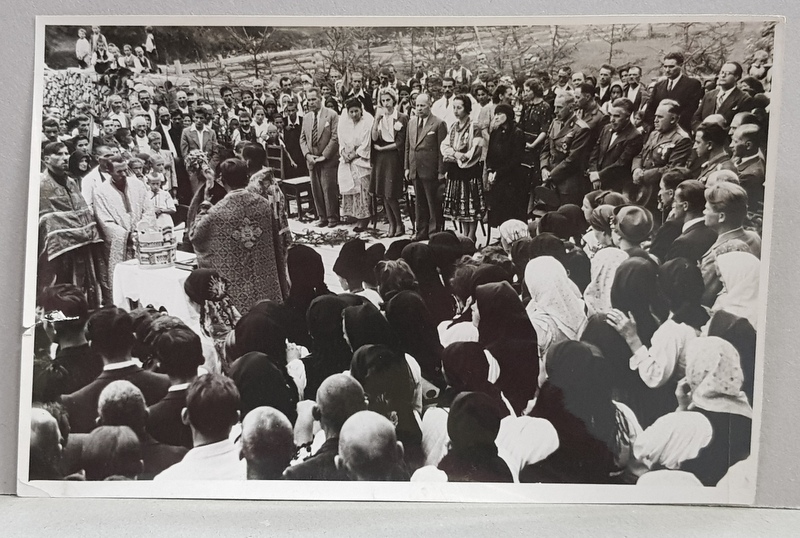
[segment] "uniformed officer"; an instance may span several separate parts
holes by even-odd
[[[609,122],[609,117],[600,109],[595,98],[596,94],[596,90],[594,85],[590,83],[582,83],[576,93],[577,105],[578,109],[577,113],[579,118],[586,122],[590,129],[590,138],[589,144],[592,149],[598,140],[603,129]]]
[[[657,193],[660,180],[662,175],[667,169],[685,166],[692,149],[692,141],[690,136],[678,125],[680,106],[675,100],[663,100],[656,109],[655,118],[655,129],[650,134],[639,156],[635,157],[632,164],[633,181],[634,187],[631,192],[632,202],[647,208],[657,215]]]
[[[553,185],[559,194],[560,204],[582,204],[582,199],[588,190],[588,185],[585,174],[590,151],[590,126],[576,116],[576,100],[574,94],[562,93],[556,96],[555,103],[556,118],[552,123],[542,152],[541,161],[542,178],[545,183]]]

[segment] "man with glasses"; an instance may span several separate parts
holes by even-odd
[[[656,112],[662,100],[670,99],[678,103],[678,124],[687,132],[691,131],[692,118],[699,105],[704,93],[701,82],[697,79],[684,75],[682,69],[684,62],[684,55],[679,52],[670,52],[663,58],[662,67],[666,78],[656,83],[647,105],[643,118],[644,123],[650,125],[654,123]]]
[[[726,62],[722,67],[718,76],[715,89],[705,94],[693,118],[693,125],[696,129],[707,117],[713,114],[722,115],[725,119],[726,125],[730,125],[735,115],[740,112],[748,112],[753,109],[752,98],[746,93],[737,87],[739,81],[743,74],[743,67],[737,62]]]

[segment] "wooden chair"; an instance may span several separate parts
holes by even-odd
[[[290,179],[286,179],[282,147],[278,145],[266,145],[267,161],[267,166],[271,167],[275,172],[275,176],[279,179],[279,183],[287,202],[287,211],[290,218],[295,213],[300,221],[304,218],[305,211],[303,207],[304,203],[308,204],[308,211],[313,213],[314,209],[313,195],[311,189],[311,181],[309,176],[304,176]],[[297,209],[296,213],[291,212],[291,201],[295,202]]]

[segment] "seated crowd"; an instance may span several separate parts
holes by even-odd
[[[178,90],[173,107],[152,107],[149,88],[111,94],[100,132],[92,134],[90,117],[77,117],[77,135],[63,139],[57,118],[44,119],[38,304],[42,316],[36,332],[30,478],[53,480],[334,480],[726,485],[749,480],[764,188],[768,99],[762,83],[736,62],[724,62],[713,90],[681,71],[683,55],[671,52],[662,59],[665,77],[644,88],[639,67],[600,68],[597,80],[562,67],[553,86],[546,71],[517,82],[480,65],[474,79],[457,54],[444,74],[415,65],[409,82],[399,82],[391,65],[382,69],[372,89],[358,72],[331,84],[306,76],[242,90],[239,103],[225,86],[218,104]],[[184,320],[146,306],[129,312],[113,305],[113,267],[132,256],[131,230],[147,211],[173,216],[184,206],[184,244],[197,254],[198,266],[183,285],[194,315]],[[346,215],[360,232],[374,216],[373,197],[382,198],[392,243],[368,243],[358,235],[344,244],[333,267],[344,293],[330,292],[319,252],[292,241],[281,181],[294,174],[310,176],[318,226],[337,226]],[[416,197],[416,236],[406,238],[399,202],[410,186]],[[484,224],[499,231],[498,242],[477,249],[477,229]],[[266,167],[269,149],[278,148],[281,166]],[[443,228],[451,220],[462,233]]]

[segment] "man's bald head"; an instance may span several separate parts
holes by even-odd
[[[390,479],[393,471],[403,458],[403,444],[397,441],[395,429],[391,422],[380,414],[370,411],[360,411],[349,418],[342,427],[339,438],[339,453],[336,457],[336,464],[338,468],[345,470],[352,479],[362,481],[385,481]]]
[[[351,376],[346,374],[336,374],[327,378],[320,386],[316,395],[316,403],[315,418],[320,421],[327,435],[338,434],[346,420],[359,411],[363,411],[367,409],[364,391],[359,382]]]
[[[720,114],[711,114],[704,119],[701,124],[703,126],[714,124],[719,125],[722,129],[727,131],[728,127],[727,122],[724,116]]]
[[[415,106],[416,112],[418,117],[422,118],[426,118],[430,114],[430,110],[431,104],[429,95],[425,93],[421,93],[416,97]]]
[[[285,415],[272,407],[262,406],[254,409],[247,413],[242,423],[242,432],[240,457],[247,460],[248,479],[255,480],[274,480],[279,478],[294,456],[295,450],[292,425]]]
[[[39,408],[32,408],[31,413],[30,461],[29,476],[30,480],[45,479],[54,479],[59,477],[57,469],[59,464],[61,453],[61,436],[56,419],[48,412]]]
[[[147,415],[147,407],[142,391],[130,382],[125,380],[117,380],[106,386],[102,391],[98,399],[98,414],[101,424],[108,426],[128,426],[141,438],[144,434]]]

